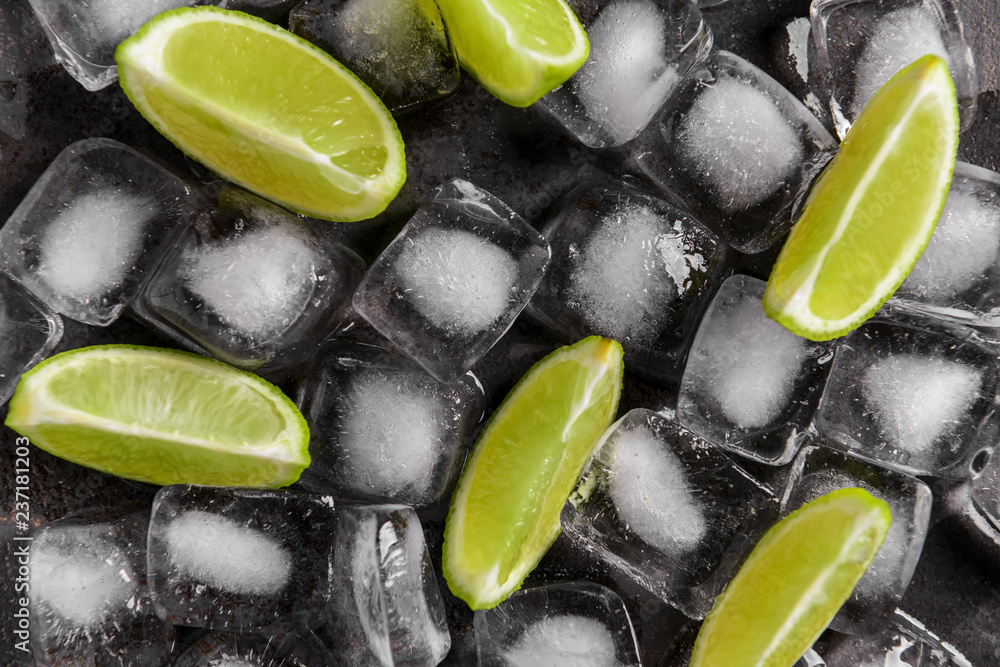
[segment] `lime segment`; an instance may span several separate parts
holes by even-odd
[[[803,506],[772,527],[752,552],[729,586],[717,599],[698,635],[690,663],[691,667],[775,667],[791,665],[813,644],[848,598],[876,555],[887,535],[892,519],[888,504],[857,487],[830,492]]]
[[[505,103],[526,108],[571,77],[586,61],[590,48],[586,33],[573,12],[564,0],[437,0],[462,65],[490,92]]]
[[[405,179],[404,147],[398,128],[382,102],[356,76],[320,49],[283,29],[242,13],[210,7],[182,8],[159,15],[116,50],[121,86],[142,115],[182,150],[230,180],[295,211],[323,219],[343,221],[366,219],[382,211],[398,192]]]
[[[81,465],[129,479],[163,485],[179,483],[221,486],[278,487],[293,483],[309,464],[309,432],[304,419],[291,401],[275,387],[260,378],[213,360],[181,351],[121,345],[84,348],[56,355],[23,376],[12,399],[6,424],[44,450]]]
[[[800,218],[788,238],[773,269],[764,298],[764,308],[768,315],[796,334],[814,340],[827,340],[849,332],[871,317],[903,282],[929,241],[946,202],[956,159],[959,124],[955,88],[944,59],[927,55],[901,71],[874,96],[849,131],[837,155],[814,185]]]
[[[623,351],[617,342],[598,337],[591,337],[553,352],[533,367],[503,401],[477,441],[454,494],[445,529],[443,571],[451,590],[474,609],[491,608],[513,593],[560,533],[559,515],[601,436],[616,416],[623,374]]]

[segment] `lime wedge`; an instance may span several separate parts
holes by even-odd
[[[181,351],[124,345],[88,347],[55,355],[24,375],[11,399],[6,424],[37,446],[63,459],[117,476],[160,485],[181,483],[219,486],[278,487],[293,483],[310,463],[308,425],[291,400],[272,385],[258,377],[207,358]]]
[[[833,491],[804,505],[771,528],[757,545],[725,591],[717,598],[698,635],[690,663],[690,667],[782,667],[791,665],[813,644],[848,598],[879,550],[888,532],[892,519],[888,504],[857,487]]]
[[[792,230],[771,273],[763,304],[768,315],[796,334],[814,340],[829,340],[851,331],[873,315],[901,284],[929,242],[947,198],[956,159],[959,124],[955,88],[944,59],[929,54],[897,73],[866,106],[846,136],[839,153],[815,183],[799,220]]]
[[[242,13],[210,7],[194,7],[165,12],[147,23],[136,35],[122,42],[116,53],[121,85],[134,105],[152,125],[186,153],[228,179],[294,211],[333,222],[367,219],[381,212],[397,194],[405,179],[404,144],[392,116],[375,94],[344,66],[310,43],[274,25]]]
[[[573,12],[564,0],[437,0],[462,66],[486,89],[503,102],[517,107],[527,107],[571,77],[588,58],[590,48],[586,33]]]
[[[559,514],[592,455],[600,437],[615,417],[623,378],[623,351],[616,341],[591,336],[575,344],[558,349],[536,364],[508,394],[479,437],[453,496],[444,534],[443,571],[451,591],[475,609],[493,608],[517,589],[560,533]]]

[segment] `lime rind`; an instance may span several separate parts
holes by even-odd
[[[718,596],[697,637],[690,661],[691,667],[706,667],[720,663],[705,658],[717,636],[724,637],[734,630],[728,626],[739,613],[730,612],[731,601],[742,587],[763,581],[769,564],[766,558],[768,553],[788,550],[789,545],[782,544],[788,536],[821,513],[840,510],[854,517],[851,531],[835,554],[828,559],[829,566],[817,573],[815,582],[803,594],[796,605],[781,622],[763,655],[740,655],[738,660],[725,662],[730,667],[757,667],[761,665],[791,664],[818,639],[873,562],[888,535],[892,520],[891,510],[886,502],[859,488],[843,488],[828,493],[804,505],[784,518],[766,533],[725,590]],[[737,610],[752,614],[753,610]]]
[[[941,116],[946,126],[941,136],[950,143],[943,152],[951,156],[946,168],[937,171],[937,182],[928,185],[930,191],[939,193],[934,207],[920,220],[922,228],[910,236],[910,245],[900,253],[902,258],[872,291],[870,296],[847,315],[833,320],[816,315],[812,306],[813,290],[828,255],[850,227],[851,217],[863,203],[852,198],[834,233],[821,251],[800,268],[792,282],[794,289],[790,292],[778,284],[779,268],[794,249],[795,227],[782,249],[768,282],[763,302],[765,313],[794,334],[816,341],[830,340],[845,335],[872,317],[899,287],[912,270],[929,243],[946,204],[948,193],[953,176],[957,152],[959,119],[954,83],[943,60],[929,54],[898,73],[875,95],[849,131],[841,147],[841,153],[850,152],[855,143],[864,141],[865,137],[858,138],[859,130],[863,132],[872,109],[878,110],[881,100],[890,96],[915,75],[921,78],[922,84],[917,94],[911,97],[906,114],[891,134],[890,139],[898,138],[905,127],[905,122],[928,97],[941,98],[935,106],[946,113]],[[805,215],[837,167],[838,154],[816,181],[803,209]],[[892,141],[886,141],[880,149],[877,159],[866,167],[867,174],[875,174],[892,153]],[[801,276],[805,268],[808,275]]]
[[[464,542],[465,506],[485,449],[480,443],[485,443],[504,418],[506,407],[517,402],[530,388],[533,381],[548,368],[572,360],[590,368],[591,386],[595,387],[611,373],[616,374],[605,425],[609,426],[614,420],[621,397],[624,368],[624,354],[621,345],[615,341],[592,335],[572,345],[556,350],[534,364],[515,385],[488,421],[478,438],[450,502],[443,540],[443,573],[451,592],[464,601],[474,610],[493,608],[519,589],[527,575],[532,571],[561,532],[557,515],[550,531],[533,535],[531,555],[513,568],[502,582],[497,570],[479,573],[468,573],[462,562],[460,545]],[[588,468],[607,429],[598,437],[587,459],[580,468],[581,473]],[[580,356],[579,350],[601,345],[603,354]],[[577,485],[575,479],[570,491]]]
[[[405,148],[396,122],[373,91],[352,72],[317,46],[263,19],[241,12],[210,6],[176,8],[159,14],[117,47],[115,57],[118,67],[120,84],[128,98],[150,124],[180,150],[233,182],[299,214],[336,222],[351,222],[370,218],[382,212],[396,196],[406,180]],[[164,70],[160,57],[174,30],[188,26],[196,22],[217,22],[234,24],[277,38],[314,57],[349,85],[377,119],[389,156],[376,179],[362,178],[333,164],[329,156],[315,151],[299,139],[277,135],[268,128],[243,118],[231,110],[191,93]],[[170,92],[173,96],[240,133],[248,143],[259,143],[297,157],[305,164],[313,164],[333,181],[340,180],[342,184],[354,186],[343,191],[355,195],[366,191],[366,197],[349,208],[340,208],[336,211],[320,209],[284,199],[266,190],[265,185],[234,176],[231,169],[211,156],[203,147],[190,145],[180,140],[171,130],[170,124],[156,114],[143,91],[154,82],[159,87]]]

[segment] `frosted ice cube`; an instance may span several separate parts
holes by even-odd
[[[604,3],[594,19],[585,22],[591,48],[588,60],[568,82],[544,97],[539,105],[551,113],[584,144],[594,147],[618,146],[634,138],[650,121],[691,66],[705,57],[711,47],[711,34],[693,3],[668,0],[614,0]]]
[[[861,637],[841,636],[835,639],[830,647],[824,653],[826,667],[972,667],[972,663],[953,646],[928,630],[924,624],[902,610],[897,609],[888,628],[879,633]]]
[[[76,0],[29,0],[51,43],[57,59],[87,90],[96,91],[109,85],[118,79],[114,53],[116,46],[157,14],[171,9],[198,4],[220,4],[220,0],[149,0],[137,3],[132,0],[90,0],[82,5]]]
[[[622,601],[614,592],[602,586],[587,582],[574,582],[526,589],[516,593],[494,609],[476,612],[474,621],[479,665],[483,667],[628,667],[639,664],[636,642],[630,619]]]
[[[456,179],[443,186],[433,202],[420,210],[370,268],[354,296],[354,307],[370,324],[442,382],[456,380],[500,338],[537,288],[549,260],[549,244],[517,215],[491,195],[466,181]]]
[[[63,151],[42,175],[0,232],[0,255],[6,270],[54,310],[88,324],[106,326],[115,320],[130,303],[142,282],[195,209],[191,195],[183,181],[124,144],[105,139],[94,139],[77,142]]]
[[[574,545],[593,554],[612,569],[692,617],[702,618],[733,572],[737,562],[769,524],[778,509],[775,497],[718,449],[662,416],[644,408],[628,412],[605,434],[593,467],[563,510],[561,521],[564,533]]]
[[[183,486],[167,486],[157,494],[150,522],[149,553],[149,580],[156,615],[172,623],[233,631],[276,632],[310,628],[321,622],[324,607],[330,595],[327,560],[332,544],[335,522],[332,499],[327,496],[280,491],[249,490]]]
[[[817,430],[835,446],[873,462],[908,473],[958,478],[970,476],[969,463],[979,449],[994,442],[1000,428],[992,407],[997,391],[997,355],[992,346],[970,331],[931,329],[929,324],[920,326],[871,321],[849,335],[838,347],[832,370],[814,420]]]
[[[37,665],[54,665],[74,661],[112,660],[117,664],[160,664],[170,651],[173,635],[170,627],[155,617],[150,604],[150,594],[146,586],[146,514],[142,513],[109,521],[96,517],[74,517],[51,522],[34,531],[30,545],[30,567],[31,643]]]
[[[64,330],[62,319],[52,312],[19,284],[0,271],[0,338],[5,341],[0,351],[0,404],[4,403],[12,394],[21,374],[49,354],[60,341]]]
[[[435,4],[414,0],[307,0],[294,9],[288,21],[291,31],[320,46],[346,65],[376,92],[393,112],[446,95],[454,91],[459,83],[458,65],[440,14]]]
[[[341,497],[378,502],[406,503],[425,511],[441,510],[456,480],[473,432],[484,410],[483,390],[471,372],[453,383],[440,383],[403,355],[384,348],[338,339],[323,347],[307,376],[303,412],[309,421],[312,435],[311,450],[312,463],[299,480],[303,487]]]
[[[195,351],[205,351],[236,366],[274,372],[284,371],[311,353],[317,341],[339,323],[340,313],[360,278],[363,264],[354,252],[328,240],[319,223],[304,220],[251,194],[229,189],[221,193],[218,207],[203,213],[196,222],[183,233],[144,287],[135,309],[146,321]]]
[[[594,334],[613,338],[623,345],[630,368],[663,383],[679,375],[685,347],[695,327],[699,315],[726,268],[727,256],[725,247],[712,233],[666,202],[637,189],[621,185],[588,183],[578,187],[543,231],[553,247],[553,262],[529,307],[530,314],[570,341]]]
[[[876,90],[901,68],[929,53],[943,57],[948,63],[957,90],[962,128],[967,128],[974,119],[978,82],[972,51],[963,38],[962,18],[953,0],[901,0],[889,3],[878,0],[819,0],[811,7],[812,34],[816,56],[811,64],[815,69],[817,82],[832,113],[838,134],[843,138],[854,119]]]
[[[765,315],[761,304],[765,288],[764,281],[738,274],[726,281],[705,313],[688,356],[677,404],[678,422],[710,441],[766,463],[777,464],[790,461],[814,411],[832,359],[833,344],[813,343],[791,333]]]
[[[931,509],[931,490],[926,484],[912,477],[871,465],[823,447],[809,446],[801,451],[792,466],[782,502],[783,513],[790,513],[805,503],[840,488],[859,487],[888,502],[892,515],[892,523],[885,541],[872,564],[829,626],[837,631],[859,635],[871,634],[882,628],[906,591],[919,559],[929,524]]]
[[[728,52],[718,51],[689,73],[658,117],[629,149],[629,162],[643,177],[742,252],[761,253],[785,234],[792,225],[791,213],[805,195],[814,178],[837,149],[834,140],[809,110],[785,88],[754,65]]]

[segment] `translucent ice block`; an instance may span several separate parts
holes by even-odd
[[[5,274],[0,273],[0,337],[5,342],[0,351],[0,404],[4,403],[12,394],[21,374],[30,368],[52,351],[61,339],[64,329],[62,320],[20,285]]]
[[[0,231],[0,258],[6,270],[55,311],[88,324],[105,326],[115,321],[134,298],[142,282],[192,215],[194,206],[189,189],[179,178],[129,147],[109,139],[91,139],[75,143],[58,155]]]
[[[355,73],[379,95],[388,108],[394,112],[453,93],[459,84],[458,62],[436,3],[420,0],[306,0],[294,9],[289,20],[290,30],[330,53]]]
[[[762,303],[766,283],[751,277],[737,274],[724,283],[704,315],[687,358],[677,406],[678,422],[710,441],[766,463],[777,465],[787,463],[794,457],[818,403],[821,391],[832,364],[834,345],[830,343],[815,343],[792,334],[764,314]]]
[[[223,190],[218,207],[203,213],[181,236],[144,287],[135,307],[140,315],[155,327],[193,349],[207,352],[231,364],[250,369],[282,370],[299,362],[338,321],[340,309],[347,303],[361,275],[363,263],[353,251],[328,241],[319,221],[306,221],[270,203],[242,191]]]
[[[164,665],[173,641],[173,629],[154,615],[146,582],[146,540],[147,514],[143,512],[115,519],[76,517],[51,522],[34,531],[29,549],[30,567],[31,644],[36,663],[41,666],[72,664]]]
[[[552,246],[553,261],[529,307],[530,314],[571,342],[594,333],[615,339],[622,344],[631,370],[656,381],[677,380],[682,367],[684,355],[701,313],[727,271],[728,250],[716,236],[670,204],[641,190],[618,184],[605,185],[585,184],[575,190],[555,217],[542,230]]]
[[[660,115],[630,149],[630,159],[645,178],[733,246],[746,253],[762,252],[782,237],[792,226],[792,215],[814,179],[836,150],[836,141],[800,101],[760,69],[732,53],[717,51],[687,76]]]
[[[335,664],[324,646],[312,634],[286,635],[280,637],[251,634],[239,634],[224,632],[211,632],[197,638],[170,662],[171,667],[316,667],[320,665]]]
[[[952,77],[955,82],[963,128],[968,127],[975,116],[978,79],[971,49],[964,39],[962,21],[957,5],[953,0],[814,0],[810,10],[815,55],[811,64],[832,113],[838,134],[843,137],[860,111],[876,91],[898,71],[926,54],[940,55],[948,62]]]
[[[311,427],[311,464],[299,480],[302,487],[342,497],[373,502],[403,503],[420,508],[441,508],[459,475],[473,433],[486,407],[482,388],[471,371],[451,384],[437,381],[406,356],[383,347],[335,339],[323,347],[306,376],[304,413]]]
[[[872,564],[831,624],[832,629],[851,634],[864,635],[879,631],[896,608],[908,585],[918,562],[930,520],[931,504],[931,490],[926,484],[913,477],[871,465],[826,448],[810,446],[804,448],[794,462],[782,503],[783,513],[790,513],[802,505],[822,495],[840,488],[859,487],[888,503],[892,514],[892,522],[887,538]]]
[[[777,501],[718,449],[669,420],[647,409],[634,409],[614,425],[605,436],[591,472],[563,510],[562,529],[576,545],[590,551],[628,577],[692,617],[702,618],[734,571],[735,565],[770,523],[777,509]]]
[[[891,626],[880,633],[862,637],[839,637],[824,654],[826,667],[854,667],[872,665],[876,667],[952,667],[972,667],[971,663],[953,646],[930,631],[919,621],[898,608],[893,615]]]
[[[971,476],[969,464],[981,447],[993,444],[999,435],[995,407],[999,377],[996,351],[972,333],[966,336],[909,325],[871,321],[842,339],[814,421],[815,428],[834,446],[849,451],[862,458],[910,474],[932,475],[949,478],[963,478]]]
[[[149,582],[156,614],[171,623],[240,632],[282,632],[308,629],[320,625],[331,592],[328,582],[328,560],[337,525],[331,497],[286,491],[229,489],[178,485],[164,487],[156,496],[149,527]]]
[[[635,636],[629,616],[622,600],[611,589],[589,582],[570,582],[527,589],[516,593],[493,609],[477,611],[474,619],[479,667],[637,667],[640,663]]]
[[[539,103],[583,143],[596,148],[618,146],[636,137],[660,109],[688,70],[707,56],[712,46],[711,33],[693,0],[603,0],[595,14],[592,3],[579,8],[590,42],[590,53],[587,61],[570,80],[544,97]]]
[[[369,269],[355,295],[354,307],[370,324],[442,382],[457,380],[505,333],[535,291],[548,264],[550,252],[548,243],[516,214],[491,195],[466,181],[454,180],[443,186],[434,201],[420,210]]]

